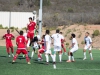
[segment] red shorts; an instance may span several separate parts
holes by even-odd
[[[34,35],[34,33],[32,33],[28,32],[27,36],[29,37],[27,38],[33,39]]]
[[[39,53],[43,54],[44,53],[44,49],[42,48],[43,49],[39,49]]]
[[[21,54],[26,54],[29,53],[25,50],[23,49],[21,50],[19,49],[15,52],[18,54],[23,53]]]
[[[62,49],[64,46],[63,42],[61,45]]]
[[[13,46],[12,42],[8,42],[7,44],[6,42],[6,48],[13,47]]]

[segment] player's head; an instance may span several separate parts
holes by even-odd
[[[20,35],[23,35],[23,31],[20,31]]]
[[[32,21],[32,17],[29,17],[29,22],[31,22]]]
[[[62,32],[59,33],[62,34]]]
[[[43,40],[45,37],[45,35],[43,35],[42,38]]]
[[[60,32],[58,28],[56,31],[56,33],[59,33]]]
[[[74,34],[75,33],[71,34],[71,38],[75,38],[77,36]]]
[[[86,37],[89,36],[89,32],[86,32],[85,35]]]
[[[48,30],[47,29],[45,33],[47,34],[50,34],[50,31]]]
[[[10,32],[9,28],[7,31],[8,35]]]

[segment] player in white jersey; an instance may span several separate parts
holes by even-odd
[[[72,43],[70,47],[69,46],[70,51],[68,53],[68,60],[65,62],[74,62],[75,61],[74,58],[73,53],[77,51],[78,49],[78,43],[75,37],[77,36],[75,34],[71,34],[71,36],[72,42],[71,40]],[[71,59],[72,59],[72,60],[71,61]]]
[[[83,52],[84,52],[84,56],[83,60],[86,60],[86,50],[89,50],[89,53],[90,55],[92,61],[93,59],[91,50],[92,42],[91,36],[90,38],[88,31],[87,33],[86,31],[84,40],[85,42],[85,46]]]
[[[46,30],[45,38],[44,43],[45,51],[46,63],[48,66],[49,62],[49,54],[52,58],[53,60],[53,56],[51,52],[51,38],[49,34],[51,32],[48,30]]]
[[[60,62],[62,61],[62,57],[61,48],[61,40],[64,40],[64,38],[60,33],[59,35],[59,30],[57,29],[55,34],[52,35],[53,42],[54,46],[54,56],[53,60],[54,64],[54,68],[56,68],[55,61],[56,63],[56,52],[60,53],[59,54],[59,58]]]

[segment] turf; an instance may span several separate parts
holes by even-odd
[[[57,56],[57,68],[55,71],[53,68],[52,61],[50,57],[50,63],[49,65],[45,65],[45,57],[43,54],[44,61],[40,62],[37,61],[37,57],[36,53],[33,59],[31,59],[31,65],[27,65],[25,58],[21,57],[22,55],[19,56],[15,64],[11,64],[12,58],[10,58],[7,56],[6,49],[5,47],[0,47],[0,75],[99,75],[100,73],[100,51],[98,50],[93,50],[93,53],[94,59],[95,60],[91,61],[88,53],[87,51],[87,57],[88,59],[84,61],[82,60],[83,56],[82,50],[81,49],[79,50],[74,54],[76,62],[72,63],[66,63],[65,61],[67,60],[67,56],[65,55],[63,55],[63,62],[61,63],[60,64]],[[15,49],[16,51],[16,48]]]

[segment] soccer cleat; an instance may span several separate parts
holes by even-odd
[[[83,58],[83,60],[86,60],[86,58]]]
[[[14,57],[14,54],[12,54],[12,57]]]
[[[14,64],[16,62],[14,61],[11,63]]]
[[[49,65],[49,62],[46,62],[46,65]]]
[[[32,63],[28,62],[29,65]]]
[[[72,62],[75,62],[75,60],[72,60]]]
[[[93,60],[93,58],[90,59]]]
[[[56,69],[56,65],[54,63],[53,68]]]
[[[72,61],[68,60],[65,62],[69,62],[68,63]]]
[[[8,57],[11,57],[11,55],[8,55]]]

